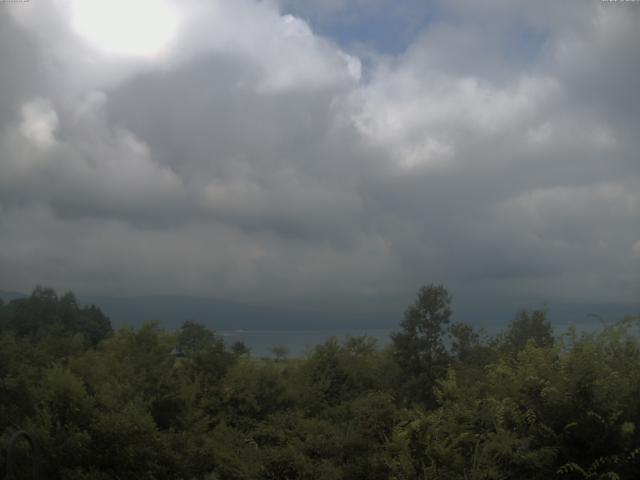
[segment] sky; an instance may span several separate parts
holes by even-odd
[[[26,2],[0,2],[0,290],[30,291],[37,283],[86,295],[189,295],[260,304],[374,310],[404,307],[422,284],[440,283],[465,305],[518,305],[581,302],[639,305],[640,280],[640,3],[581,0],[518,2],[503,0],[136,0],[33,0]]]

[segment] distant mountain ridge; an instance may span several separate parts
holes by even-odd
[[[149,296],[127,297],[86,296],[79,299],[84,303],[93,303],[100,307],[111,319],[115,326],[129,325],[136,326],[148,321],[158,320],[166,328],[176,328],[186,320],[196,321],[216,330],[231,330],[235,329],[254,330],[299,330],[349,328],[382,328],[397,325],[400,315],[387,312],[356,312],[324,311],[284,306],[267,306],[246,304],[204,297],[174,296]]]
[[[367,312],[330,308],[302,308],[294,306],[268,306],[242,303],[205,297],[171,295],[127,296],[77,295],[83,305],[95,304],[110,318],[114,327],[130,326],[137,327],[148,321],[158,321],[163,327],[171,329],[179,327],[185,320],[194,320],[216,330],[321,331],[359,329],[397,329],[403,317],[403,309],[374,310]],[[640,305],[628,305],[569,302],[557,302],[547,304],[550,320],[558,333],[562,333],[571,323],[583,328],[591,329],[619,319],[627,315],[640,315]],[[458,305],[453,301],[453,321],[462,321],[478,328],[482,327],[490,334],[496,333],[511,321],[519,308],[513,305]],[[29,296],[25,293],[0,290],[0,298],[6,302]],[[521,306],[532,309],[540,307],[540,304]]]
[[[22,292],[8,291],[0,290],[0,297],[4,302],[8,302],[15,299],[24,298],[28,296],[28,294],[20,293]]]
[[[136,327],[150,321],[157,321],[165,328],[177,328],[186,320],[196,321],[216,330],[313,330],[363,328],[386,328],[397,325],[400,315],[390,312],[376,312],[328,311],[287,306],[270,306],[246,304],[213,298],[203,297],[171,295],[124,296],[77,295],[79,303],[86,305],[94,304],[99,307],[111,320],[114,327],[130,326]],[[30,296],[22,292],[0,291],[0,297],[6,302]]]

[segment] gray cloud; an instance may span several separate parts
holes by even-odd
[[[516,8],[511,2],[435,2],[428,7],[435,15],[402,54],[371,56],[364,68],[357,54],[339,49],[342,42],[314,33],[314,24],[281,12],[275,2],[208,2],[192,0],[178,4],[182,28],[161,57],[151,59],[104,54],[75,34],[68,24],[68,10],[33,4],[0,14],[2,41],[0,81],[0,285],[6,289],[27,289],[37,282],[92,293],[185,293],[266,302],[328,302],[376,309],[403,304],[421,282],[443,281],[468,301],[524,302],[569,299],[631,303],[640,291],[640,166],[638,162],[640,111],[634,80],[640,72],[638,52],[640,9],[597,2],[551,2]],[[307,16],[335,14],[353,11],[353,2],[328,2]]]

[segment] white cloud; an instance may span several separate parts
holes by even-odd
[[[635,191],[622,184],[603,183],[585,186],[562,186],[538,189],[520,194],[503,202],[502,213],[508,215],[513,224],[530,231],[535,231],[542,235],[551,234],[557,238],[558,233],[569,226],[573,226],[565,232],[577,242],[595,244],[603,238],[615,236],[617,231],[601,228],[606,222],[617,221],[631,222],[640,215],[640,198]]]
[[[7,127],[0,138],[0,147],[4,152],[0,166],[3,173],[0,187],[10,193],[10,198],[51,204],[60,213],[79,212],[88,215],[125,215],[146,210],[155,204],[174,203],[182,196],[182,181],[172,170],[156,163],[148,145],[126,129],[109,125],[109,119],[104,111],[107,100],[105,94],[97,92],[88,96],[75,111],[69,112],[61,119],[48,100],[36,99],[22,106],[18,125]]]
[[[552,130],[551,126],[548,122],[542,123],[542,125],[529,129],[527,133],[527,138],[529,142],[535,145],[542,145],[546,144],[551,140],[552,134]]]
[[[354,116],[354,120],[360,131],[375,144],[386,146],[396,153],[396,162],[401,165],[427,165],[450,159],[455,159],[455,152],[459,150],[457,143],[467,141],[470,136],[492,137],[512,134],[537,119],[541,109],[557,95],[558,86],[552,78],[519,78],[505,89],[481,84],[476,78],[460,78],[435,72],[424,74],[416,70],[413,61],[409,59],[393,71],[381,70],[371,83],[362,89],[355,98],[361,109]]]
[[[435,19],[401,56],[372,55],[366,63],[315,32],[312,23],[283,13],[271,1],[161,1],[179,12],[179,27],[152,27],[129,52],[120,48],[129,33],[111,39],[111,30],[87,31],[70,12],[71,2],[33,2],[11,12],[23,35],[31,40],[34,82],[24,86],[2,71],[0,125],[0,240],[0,284],[25,289],[38,282],[96,291],[193,292],[248,299],[339,298],[342,291],[377,298],[402,298],[425,281],[441,281],[472,296],[510,294],[516,299],[563,295],[633,300],[638,279],[628,261],[630,244],[637,256],[640,172],[637,165],[639,109],[632,79],[637,77],[638,31],[620,12],[581,2],[546,2],[553,16],[537,4],[524,7],[501,1],[435,2],[447,14]],[[314,8],[327,12],[353,12],[358,2],[326,2]],[[20,55],[6,55],[13,66]]]
[[[37,144],[44,147],[54,145],[55,139],[59,126],[59,120],[56,112],[50,102],[44,99],[35,99],[21,106],[21,117],[20,132],[27,138]]]

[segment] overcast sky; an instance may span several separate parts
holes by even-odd
[[[424,283],[444,283],[458,299],[504,303],[579,301],[638,304],[640,286],[640,2],[471,0],[225,0],[32,0],[26,3],[0,3],[0,289],[28,291],[38,283],[91,295],[186,294],[252,302],[385,308],[405,304]]]

